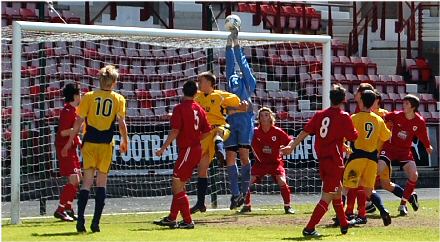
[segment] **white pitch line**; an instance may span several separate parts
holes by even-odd
[[[156,214],[167,213],[170,211],[168,210],[166,211],[152,211],[140,212],[114,213],[102,214],[102,216],[111,216],[130,215],[135,215],[152,214]],[[55,217],[51,216],[40,216],[38,217],[23,217],[19,219],[24,220],[28,220],[47,219],[52,219]],[[215,212],[226,211],[230,211],[230,209],[228,208],[221,208],[217,209],[207,209],[207,212]],[[269,209],[253,208],[252,211],[258,211],[277,210],[282,210],[280,209]],[[9,218],[3,218],[0,220],[5,221],[7,221],[11,219]],[[87,217],[91,217],[94,215],[92,214],[88,214],[84,216]]]

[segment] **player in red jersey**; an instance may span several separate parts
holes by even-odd
[[[254,129],[254,134],[251,145],[256,159],[256,161],[251,169],[251,183],[259,183],[264,175],[271,175],[273,179],[279,185],[284,204],[285,214],[293,214],[294,212],[290,205],[290,190],[286,180],[284,165],[280,151],[282,148],[291,144],[292,140],[281,128],[275,126],[275,115],[269,108],[264,107],[259,110],[258,115],[259,126]],[[241,210],[241,213],[251,212],[250,190],[246,195],[245,204]]]
[[[331,107],[322,111],[316,113],[304,128],[304,129],[298,136],[290,147],[286,147],[282,150],[284,154],[289,154],[309,135],[316,135],[315,148],[318,157],[320,174],[323,184],[321,199],[316,206],[310,219],[303,231],[303,236],[321,236],[315,229],[316,226],[327,211],[329,203],[332,202],[335,211],[340,222],[341,233],[346,234],[352,221],[348,222],[345,215],[341,198],[342,185],[341,183],[344,171],[344,165],[342,155],[344,151],[344,140],[353,141],[359,136],[348,113],[344,112],[341,107],[345,99],[345,88],[335,84],[333,88],[330,92]]]
[[[72,203],[76,196],[79,183],[81,179],[81,167],[77,152],[77,148],[81,143],[79,137],[75,135],[74,143],[68,151],[66,157],[61,156],[61,151],[66,143],[68,142],[70,134],[73,130],[73,125],[76,120],[76,108],[79,104],[80,100],[80,89],[73,84],[67,84],[63,90],[63,95],[65,99],[65,103],[64,107],[60,113],[59,125],[57,130],[55,143],[57,158],[59,160],[60,170],[60,175],[68,178],[68,183],[63,187],[63,191],[60,195],[60,201],[58,207],[54,213],[54,217],[66,221],[71,221],[76,220],[76,218],[72,208]]]
[[[169,215],[153,223],[163,226],[169,226],[172,228],[181,228],[190,229],[195,228],[191,216],[188,197],[185,191],[186,182],[191,178],[194,168],[197,167],[201,159],[202,151],[200,141],[209,134],[211,128],[207,120],[205,110],[194,101],[194,97],[198,90],[196,82],[192,81],[187,81],[183,86],[183,92],[184,96],[182,102],[174,108],[170,123],[171,123],[171,131],[161,149],[156,152],[156,156],[161,156],[174,139],[177,139],[178,153],[178,159],[174,167],[172,182],[172,186],[173,198]],[[184,221],[177,223],[176,219],[180,211]]]
[[[404,191],[403,191],[401,203],[398,210],[402,216],[407,215],[408,211],[405,203],[409,200],[415,212],[419,207],[417,195],[414,192],[418,178],[417,168],[411,150],[413,138],[417,137],[421,141],[426,148],[427,153],[431,154],[433,149],[431,145],[427,132],[425,120],[417,112],[420,101],[415,95],[406,95],[403,100],[403,111],[397,111],[390,113],[385,116],[385,121],[391,125],[392,137],[389,141],[384,143],[379,159],[381,162],[390,163],[393,161],[399,161],[408,178]]]

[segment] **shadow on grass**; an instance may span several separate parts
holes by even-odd
[[[282,240],[293,241],[302,241],[317,240],[321,240],[326,237],[329,237],[329,235],[322,235],[318,237],[303,237],[305,236],[292,237],[282,238]]]
[[[59,221],[25,221],[18,225],[18,226],[23,227],[31,227],[46,226],[44,227],[51,226],[57,226],[64,223],[68,223],[69,222]],[[9,223],[5,223],[1,225],[3,226],[1,227],[7,227],[12,226],[16,227],[17,225],[14,225]]]
[[[128,229],[129,231],[134,232],[144,232],[157,231],[172,230],[171,228],[164,226],[161,227],[157,226],[158,227],[146,228],[132,229]]]
[[[233,223],[238,221],[238,217],[236,216],[232,217],[227,217],[215,219],[203,220],[205,219],[196,219],[194,220],[195,224],[206,224],[229,223]]]
[[[368,217],[366,218],[371,219],[382,219],[380,215],[378,214],[371,214],[366,216]],[[398,215],[390,215],[392,219],[393,218],[399,218],[403,216]]]
[[[67,236],[73,236],[84,235],[83,233],[73,232],[61,232],[59,233],[46,233],[40,234],[36,233],[32,233],[31,236],[38,237],[50,237]]]

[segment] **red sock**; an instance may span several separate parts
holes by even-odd
[[[364,218],[366,217],[366,196],[364,188],[360,186],[361,187],[358,187],[357,195],[358,211],[358,216]]]
[[[351,188],[353,189],[349,189],[347,194],[346,209],[345,213],[348,214],[353,214],[354,206],[356,200],[357,188]]]
[[[320,200],[318,204],[316,206],[308,223],[306,227],[307,230],[314,230],[316,225],[318,224],[328,209],[328,203],[322,200]]]
[[[245,202],[245,206],[251,206],[251,195],[250,190],[246,193]]]
[[[68,194],[68,200],[66,204],[65,205],[65,209],[68,210],[72,210],[72,205],[73,201],[76,197],[78,189],[76,185],[70,184],[71,186],[70,190]]]
[[[290,197],[291,193],[290,195],[290,190],[288,186],[286,185],[284,185],[280,187],[281,194],[284,202],[284,206],[290,206],[290,201],[291,199]]]
[[[192,223],[192,220],[190,212],[190,206],[188,197],[184,191],[178,194],[182,194],[183,192],[183,196],[181,196],[178,200],[179,205],[180,203],[180,211],[182,216],[185,223]]]
[[[332,200],[333,207],[336,213],[337,217],[340,222],[340,226],[342,227],[346,227],[348,224],[348,222],[345,215],[342,202],[341,199],[336,199]]]
[[[59,211],[63,211],[66,209],[71,209],[71,205],[67,203],[73,201],[73,199],[76,195],[76,188],[73,184],[67,183],[63,188],[63,190],[60,196],[60,205],[63,205],[58,207]]]
[[[173,195],[173,197],[170,209],[170,213],[168,217],[170,220],[175,221],[177,218],[180,208],[180,203],[177,201],[182,198],[185,194],[184,192],[180,192],[180,193]]]
[[[417,181],[412,181],[408,179],[403,193],[401,204],[404,205],[407,203],[405,202],[409,200],[411,195],[414,191],[417,183]]]

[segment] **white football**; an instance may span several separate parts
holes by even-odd
[[[234,14],[227,16],[225,20],[225,29],[228,31],[232,31],[234,27],[237,27],[239,30],[241,25],[241,20],[239,16]]]

